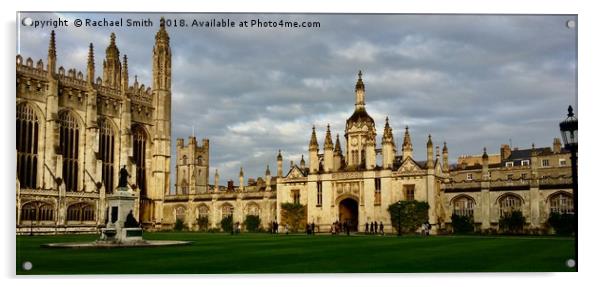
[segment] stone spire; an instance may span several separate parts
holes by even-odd
[[[342,152],[340,141],[339,138],[339,134],[337,133],[336,137],[335,150],[334,148],[335,155],[339,155],[343,153]]]
[[[161,18],[160,23],[160,28],[155,37],[155,43],[153,51],[153,90],[171,90],[171,50],[169,44],[169,39],[170,39],[165,27],[165,22],[164,18]]]
[[[92,85],[94,83],[95,73],[94,53],[94,50],[93,43],[90,43],[89,46],[88,56],[87,63],[87,80],[88,84]]]
[[[282,159],[283,159],[281,154],[281,150],[279,150],[278,153],[277,157],[277,161],[282,161]]]
[[[362,74],[361,69],[358,73],[358,79],[356,83],[355,91],[356,95],[355,108],[357,110],[364,110],[365,108],[365,88],[364,84],[362,80]]]
[[[407,125],[405,128],[405,132],[403,141],[402,150],[402,155],[403,159],[407,158],[408,157],[412,157],[413,149],[413,148],[409,132],[409,128]]]
[[[283,173],[283,158],[281,154],[281,150],[278,151],[277,160],[277,177],[282,177]]]
[[[47,59],[48,65],[48,71],[49,75],[54,75],[56,72],[56,66],[57,60],[56,49],[55,32],[56,31],[52,30],[50,36],[48,51],[48,57],[47,55],[48,61]]]
[[[310,138],[309,149],[310,151],[315,150],[317,151],[319,148],[318,142],[317,139],[315,130],[315,126],[313,126],[312,129],[311,140]]]
[[[331,136],[330,125],[328,124],[325,138],[324,147],[325,151],[327,149],[333,149],[333,142]]]
[[[389,120],[387,116],[386,119],[383,135],[382,142],[383,145],[389,143],[393,144],[394,146],[394,140],[393,133],[392,129],[389,124]]]
[[[270,176],[271,174],[269,167],[269,165],[267,165],[266,170],[265,172],[266,176]]]

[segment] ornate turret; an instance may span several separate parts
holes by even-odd
[[[328,123],[327,127],[324,145],[324,156],[323,154],[324,170],[327,172],[331,172],[334,168],[334,146],[331,135],[330,126]]]
[[[488,158],[489,159],[486,149],[486,147],[483,148],[482,163],[482,179],[484,180],[488,180],[489,178],[489,162]]]
[[[109,46],[106,49],[106,54],[105,59],[103,63],[103,85],[116,89],[121,89],[121,70],[122,68],[120,60],[119,50],[116,45],[116,38],[115,33],[111,33]]]
[[[340,142],[339,138],[339,134],[337,134],[336,137],[336,141],[334,150],[333,161],[334,162],[333,167],[334,171],[336,171],[340,169],[342,165],[342,151]]]
[[[165,27],[165,22],[164,18],[161,18],[160,23],[160,28],[155,37],[155,45],[153,51],[153,90],[171,90],[171,51],[169,43],[170,39]]]
[[[123,59],[123,68],[121,82],[121,89],[124,93],[128,91],[127,90],[129,86],[128,63],[127,62],[127,55],[124,54]]]
[[[347,165],[351,167],[361,168],[373,160],[370,155],[372,151],[366,150],[370,147],[367,146],[368,143],[375,142],[376,132],[375,124],[373,119],[367,112],[365,106],[365,87],[362,78],[361,70],[358,74],[358,79],[355,88],[355,109],[352,115],[348,118],[346,122],[345,137],[347,142],[346,153]]]
[[[214,181],[214,192],[219,192],[219,176],[218,169],[215,170]]]
[[[87,82],[90,86],[94,83],[95,73],[94,53],[93,43],[90,43],[89,46],[88,56],[87,63]]]
[[[282,177],[283,169],[283,158],[281,154],[281,150],[278,151],[277,160],[277,177]]]
[[[443,172],[448,172],[449,170],[448,153],[448,149],[445,141],[442,149],[443,161],[443,168],[442,166]]]
[[[406,126],[404,136],[402,148],[402,155],[403,159],[414,156],[413,155],[413,147],[410,136],[409,132],[409,128],[410,127]]]
[[[355,89],[356,97],[355,104],[356,110],[363,109],[365,109],[365,88],[364,84],[362,80],[362,74],[361,69],[358,73],[358,79],[356,83]]]
[[[431,136],[429,133],[427,144],[427,168],[432,168],[434,167],[433,154],[433,145],[431,137]]]
[[[57,59],[56,50],[55,31],[53,30],[52,29],[49,42],[48,53],[48,57],[47,55],[48,61],[48,75],[51,76],[55,74],[56,72],[56,67]]]
[[[316,126],[312,127],[312,133],[309,146],[309,157],[310,155],[309,161],[310,173],[317,173],[319,169],[318,149],[319,149],[316,135],[315,131],[315,127]]]
[[[395,147],[392,128],[390,126],[388,117],[386,117],[386,120],[382,140],[382,145],[383,167],[386,168],[392,168],[395,157]]]
[[[302,154],[300,162],[300,167],[301,169],[305,169],[305,167],[306,163],[304,159],[304,155]]]
[[[239,175],[239,187],[242,192],[244,189],[244,175],[243,168],[241,165]]]
[[[266,188],[265,190],[269,192],[270,190],[271,192],[271,173],[269,167],[269,165],[267,165],[265,173],[266,183]]]

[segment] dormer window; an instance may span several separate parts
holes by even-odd
[[[529,166],[530,162],[529,160],[521,160],[521,166]]]
[[[505,167],[513,167],[514,165],[514,163],[512,162],[506,162],[505,165]]]

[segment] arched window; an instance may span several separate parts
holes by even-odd
[[[249,215],[258,216],[260,212],[259,206],[255,203],[249,203],[247,206],[246,211],[246,215]]]
[[[559,193],[552,196],[551,195],[550,202],[550,213],[570,214],[574,213],[574,209],[573,200],[572,196],[566,193]]]
[[[203,161],[202,162],[202,158],[200,155],[198,158],[197,156],[196,164],[198,165],[202,165]]]
[[[500,215],[510,214],[514,211],[522,211],[522,203],[521,199],[514,195],[509,194],[504,196],[499,200],[500,208]]]
[[[16,117],[16,137],[17,159],[17,174],[21,188],[36,188],[37,171],[38,161],[38,146],[39,124],[38,119],[33,108],[25,103],[21,105],[17,106]]]
[[[74,204],[68,207],[67,212],[67,220],[70,221],[76,221],[80,222],[85,221],[94,221],[95,219],[95,215],[94,208],[92,205],[85,203],[80,203],[78,204]]]
[[[221,208],[222,218],[225,218],[229,216],[233,216],[233,207],[229,204],[223,204]]]
[[[209,215],[209,208],[205,205],[201,205],[200,207],[199,205],[198,211],[199,217],[208,217]]]
[[[99,122],[99,131],[100,135],[99,140],[99,150],[100,158],[102,162],[102,182],[104,183],[105,189],[107,193],[112,193],[114,184],[114,131],[108,119],[100,119]]]
[[[453,214],[472,217],[474,214],[475,201],[473,199],[466,196],[461,196],[453,200]]]
[[[22,206],[21,213],[21,221],[50,221],[54,220],[54,210],[53,206],[47,203],[41,202],[30,202]]]
[[[182,158],[182,163],[183,165],[187,165],[187,157],[185,154]]]
[[[133,139],[133,154],[134,160],[136,164],[136,186],[140,189],[140,193],[141,197],[146,197],[147,192],[146,187],[145,180],[146,168],[146,142],[147,138],[146,133],[142,127],[138,125],[134,125],[132,129]]]
[[[59,117],[59,123],[60,137],[59,141],[60,145],[60,151],[63,157],[63,178],[67,191],[77,191],[78,177],[78,165],[80,126],[74,115],[68,111],[63,111]]]
[[[176,209],[176,219],[178,219],[182,221],[185,221],[186,212],[186,208],[182,206],[178,206]]]

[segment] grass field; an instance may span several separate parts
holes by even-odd
[[[517,272],[574,271],[565,266],[566,259],[574,258],[574,238],[546,237],[494,237],[460,236],[419,237],[415,236],[340,236],[320,235],[315,236],[295,235],[245,234],[241,235],[167,232],[163,233],[145,233],[144,238],[155,240],[181,240],[192,241],[192,245],[172,247],[95,249],[57,249],[41,248],[41,244],[58,242],[91,241],[96,239],[97,235],[18,236],[16,240],[17,245],[16,274],[127,274],[242,273],[345,273],[349,272],[366,273],[427,272],[493,272],[508,271]],[[30,261],[33,265],[33,270],[25,271],[20,267],[24,261]]]

